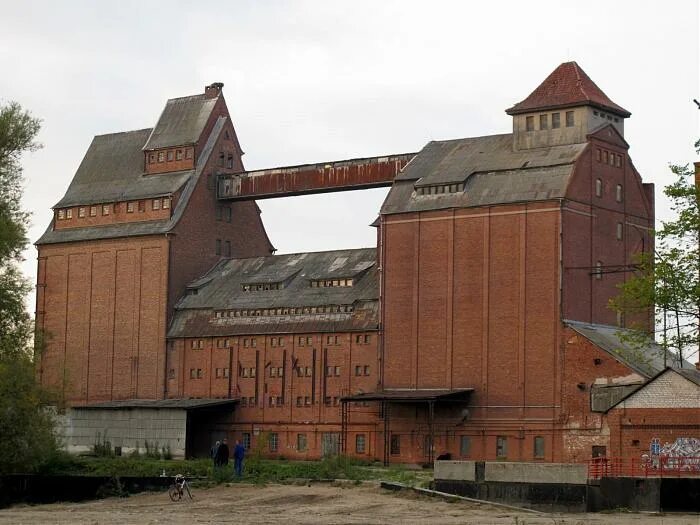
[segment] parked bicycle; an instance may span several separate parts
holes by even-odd
[[[183,475],[179,474],[175,476],[174,483],[170,486],[169,491],[169,496],[172,501],[178,501],[182,499],[185,492],[190,499],[194,498],[191,493],[189,485],[186,479]]]

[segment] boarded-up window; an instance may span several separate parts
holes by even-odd
[[[297,451],[301,452],[305,452],[307,449],[307,438],[306,434],[303,434],[299,433],[301,434],[297,434]]]
[[[364,454],[366,451],[366,438],[365,434],[358,434],[356,435],[355,444],[355,450],[357,454]]]
[[[507,458],[507,437],[503,436],[497,436],[496,445],[496,456],[499,458]]]
[[[527,116],[526,119],[526,131],[534,131],[534,116]]]
[[[396,434],[392,434],[391,436],[390,443],[390,451],[391,455],[400,455],[401,451],[400,442],[400,435]]]
[[[471,443],[470,437],[468,436],[461,436],[460,439],[460,455],[463,457],[468,457],[470,453]]]
[[[544,437],[540,436],[536,436],[534,439],[534,458],[540,459],[544,458],[545,454],[545,442]]]
[[[551,116],[552,129],[556,129],[560,128],[560,113],[552,113]]]
[[[543,114],[539,116],[539,120],[540,130],[547,130],[549,126],[548,125],[548,116],[547,114]]]
[[[569,127],[573,127],[574,125],[574,111],[567,111],[565,115],[566,121],[566,126]]]

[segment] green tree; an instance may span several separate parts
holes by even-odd
[[[674,182],[663,189],[670,202],[674,216],[671,220],[663,222],[661,228],[656,231],[656,248],[654,254],[641,254],[637,260],[637,271],[634,276],[619,286],[620,294],[610,301],[611,308],[632,318],[644,316],[646,312],[654,311],[657,339],[668,352],[666,361],[669,366],[683,366],[683,361],[691,359],[697,355],[700,341],[700,192],[695,183],[694,170],[690,165],[670,165],[671,171],[676,177]],[[642,344],[655,336],[640,328],[628,338],[632,342]],[[695,144],[696,152],[700,154],[700,139]]]
[[[29,216],[21,207],[23,177],[20,159],[23,153],[40,148],[35,139],[41,123],[15,103],[0,106],[0,444],[0,472],[31,471],[41,467],[56,452],[57,446],[51,415],[42,408],[45,401],[45,394],[37,383],[33,365],[32,338],[33,329],[31,319],[26,309],[25,300],[31,286],[19,269],[22,250],[27,246],[27,227]]]

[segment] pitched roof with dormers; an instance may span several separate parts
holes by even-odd
[[[509,114],[513,115],[538,110],[545,110],[585,105],[591,105],[611,112],[624,117],[629,117],[631,113],[615,103],[598,87],[576,62],[567,62],[560,65],[525,99],[505,111]]]

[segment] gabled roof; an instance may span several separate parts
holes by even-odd
[[[623,117],[629,117],[631,113],[615,103],[597,86],[576,62],[565,62],[556,68],[527,98],[505,111],[511,115],[540,110],[570,107],[584,105],[591,105],[611,112]]]
[[[144,176],[144,157],[141,149],[151,130],[143,129],[134,131],[115,133],[95,136],[73,178],[64,196],[55,206],[57,208],[80,205],[104,203],[169,195],[180,188],[193,174],[193,170],[174,173]]]
[[[187,286],[190,293],[178,301],[168,337],[189,337],[254,333],[279,333],[331,331],[376,330],[378,322],[378,283],[375,248],[365,248],[279,255],[241,259],[224,259],[203,276]],[[250,310],[326,306],[354,305],[353,311],[299,314],[228,317],[219,320],[213,316],[215,310]],[[353,286],[311,287],[311,280],[353,278]],[[244,291],[244,285],[251,283],[268,283],[276,281],[284,285],[279,289]]]
[[[609,407],[605,412],[608,412],[626,401],[653,383],[658,379],[668,373],[675,373],[683,377],[697,386],[700,387],[700,371],[693,367],[691,368],[681,368],[667,367],[660,370],[660,371],[651,377],[641,386],[631,391],[614,404]],[[700,398],[697,399],[700,403]]]
[[[646,345],[639,347],[625,340],[624,335],[630,331],[619,327],[599,324],[592,324],[568,320],[564,320],[565,324],[603,350],[607,352],[613,357],[644,377],[649,378],[657,374],[665,369],[664,356],[664,349],[659,345],[651,341]],[[666,362],[670,363],[676,357],[668,352]],[[692,368],[691,363],[685,362],[683,367]]]
[[[587,148],[587,142],[523,150],[513,150],[513,134],[488,136],[429,142],[397,177],[381,209],[381,214],[388,214],[439,209],[468,207],[563,198],[577,158]],[[466,182],[465,191],[432,195],[417,195],[414,191],[415,187],[461,183]]]
[[[208,97],[202,94],[192,96],[169,99],[155,127],[143,146],[143,150],[150,150],[175,146],[194,144],[198,141],[219,97]]]

